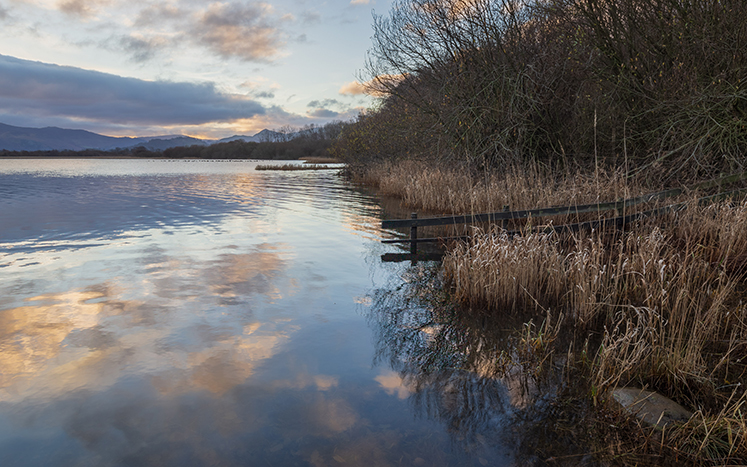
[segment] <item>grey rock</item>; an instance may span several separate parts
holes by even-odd
[[[640,420],[649,425],[662,429],[666,426],[675,423],[684,423],[694,414],[679,404],[664,396],[655,392],[636,388],[625,388],[618,388],[613,391],[613,398],[624,410],[635,416]]]

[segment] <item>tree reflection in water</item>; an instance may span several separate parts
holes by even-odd
[[[553,342],[548,339],[551,316],[490,315],[479,310],[460,309],[451,303],[440,277],[439,268],[421,263],[404,268],[397,283],[374,291],[372,295],[373,302],[368,317],[376,342],[376,363],[387,362],[412,393],[410,399],[417,414],[442,422],[456,442],[469,452],[482,445],[511,446],[512,455],[520,465],[542,465],[551,458],[554,465],[595,465],[592,456],[584,454],[593,449],[578,447],[578,425],[582,423],[588,407],[569,397],[569,385],[564,383],[564,359],[553,354]]]

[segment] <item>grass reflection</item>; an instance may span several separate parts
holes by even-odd
[[[478,310],[456,309],[442,285],[439,269],[425,264],[405,267],[397,283],[375,291],[368,318],[376,336],[376,361],[388,363],[393,371],[378,380],[382,386],[400,397],[407,397],[420,415],[440,422],[451,435],[453,441],[468,453],[486,446],[510,445],[521,465],[538,465],[552,459],[563,465],[576,465],[584,454],[594,449],[589,446],[589,430],[574,427],[584,420],[586,409],[581,410],[582,398],[576,398],[563,373],[564,357],[553,353],[555,347],[548,337],[560,334],[555,328],[562,325],[561,320],[549,314],[540,322],[515,314],[508,314],[499,322]],[[585,465],[595,465],[589,456]],[[396,387],[396,380],[401,381],[401,389]]]

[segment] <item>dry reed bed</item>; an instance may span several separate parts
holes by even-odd
[[[497,313],[531,310],[562,315],[584,356],[576,355],[576,361],[583,361],[589,376],[590,391],[596,403],[618,385],[646,385],[657,389],[697,412],[690,422],[669,434],[670,448],[696,459],[723,462],[733,459],[747,459],[747,423],[744,416],[747,345],[747,306],[743,303],[747,253],[747,201],[737,205],[723,204],[699,207],[694,204],[686,210],[639,226],[635,231],[611,235],[596,232],[567,237],[547,233],[510,238],[500,229],[477,233],[469,243],[461,243],[446,254],[443,267],[447,280],[453,285],[455,298],[467,306],[487,308]],[[603,341],[597,349],[588,349],[588,336],[600,332]],[[572,349],[555,349],[570,356]]]
[[[631,232],[605,233],[595,232],[572,235],[535,234],[510,238],[502,229],[474,230],[470,243],[457,243],[445,256],[442,268],[456,300],[467,306],[497,313],[538,312],[545,320],[539,351],[548,353],[532,360],[549,363],[548,354],[568,355],[568,372],[585,376],[574,384],[585,385],[595,403],[602,403],[614,388],[621,385],[646,386],[666,394],[696,412],[689,422],[665,434],[667,442],[657,441],[659,451],[696,464],[747,461],[747,424],[743,411],[747,398],[747,309],[744,302],[747,267],[747,202],[698,207],[691,196],[687,210],[638,223]],[[536,166],[508,168],[501,174],[472,175],[459,167],[439,168],[412,161],[374,165],[356,174],[359,181],[379,187],[381,194],[399,196],[408,206],[432,212],[456,214],[498,211],[508,204],[512,210],[591,203],[634,197],[662,189],[629,182],[618,172],[553,174]],[[556,216],[555,224],[581,220]],[[525,336],[528,343],[537,341],[531,336]],[[638,448],[629,445],[629,454]]]
[[[371,166],[356,174],[358,181],[378,187],[382,194],[400,197],[409,207],[437,213],[458,214],[501,211],[507,205],[512,211],[540,207],[574,205],[608,201],[641,195],[650,191],[643,186],[629,183],[620,173],[600,171],[599,178],[579,173],[557,175],[535,165],[524,167],[510,167],[501,173],[469,174],[463,167],[443,168],[415,161],[403,161],[395,163],[386,162]]]
[[[306,158],[303,158],[305,164],[327,164],[332,163],[339,164],[344,162],[339,159],[331,157],[310,157]]]
[[[639,183],[631,183],[619,172],[599,171],[599,178],[580,171],[573,173],[567,172],[559,175],[537,165],[513,166],[501,172],[472,174],[462,166],[440,167],[436,164],[410,160],[373,164],[351,174],[360,183],[378,187],[380,194],[401,198],[405,206],[435,214],[454,215],[503,211],[507,205],[511,211],[556,206],[570,206],[611,201],[639,196],[661,189],[660,185],[654,189]],[[426,227],[419,230],[420,237],[445,237],[469,235],[471,231],[460,225],[445,227]],[[545,217],[541,222],[559,225],[599,219],[599,214],[589,213],[578,215]],[[509,230],[523,230],[530,224],[536,224],[536,220],[524,219],[509,222],[506,226]],[[629,215],[636,209],[649,209],[651,205],[641,205],[624,212]]]
[[[314,170],[335,169],[335,167],[330,167],[326,165],[310,164],[286,164],[282,165],[257,165],[254,170],[263,171],[295,171]]]

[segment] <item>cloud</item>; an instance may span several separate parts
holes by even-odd
[[[308,108],[315,109],[307,112],[308,116],[315,118],[323,118],[327,119],[332,118],[338,118],[342,113],[338,111],[331,110],[329,107],[335,107],[345,112],[350,110],[346,105],[335,99],[326,98],[328,99],[310,101],[307,105]]]
[[[188,11],[180,9],[172,5],[156,4],[158,5],[152,5],[140,11],[135,20],[134,24],[138,27],[143,27],[157,25],[162,25],[167,22],[184,19],[190,15]]]
[[[191,125],[251,118],[267,112],[262,105],[242,95],[220,93],[212,83],[194,83],[159,81],[147,81],[88,70],[29,61],[0,55],[0,108],[6,114],[56,118],[63,117],[114,124]]]
[[[332,120],[348,121],[353,119],[366,109],[362,107],[357,107],[342,109],[338,112],[321,110],[317,112],[308,111],[302,114],[288,112],[282,107],[274,105],[267,105],[264,113],[253,118],[237,120],[227,124],[223,123],[210,125],[210,130],[203,127],[182,127],[178,129],[172,126],[171,133],[179,132],[192,135],[200,134],[206,137],[217,139],[236,134],[254,134],[264,129],[275,129],[287,126],[298,128],[313,124],[322,125]],[[2,114],[0,114],[0,121],[2,121]]]
[[[94,14],[99,4],[105,3],[105,0],[66,0],[58,3],[59,10],[68,15],[73,16],[77,16],[81,18],[89,18]]]
[[[272,14],[272,7],[266,4],[258,3],[251,4],[233,3],[214,3],[205,10],[197,14],[197,19],[190,31],[190,36],[196,38],[197,42],[211,49],[224,58],[237,58],[248,61],[268,61],[279,53],[280,48],[285,45],[280,27],[280,23],[289,19],[275,19]]]
[[[322,123],[331,119],[345,121],[353,119],[365,109],[361,107],[349,107],[342,104],[337,106],[338,110],[333,110],[328,108],[320,107],[315,108],[312,110],[307,111],[306,116],[311,119],[321,119],[316,121],[318,123]]]
[[[140,63],[153,59],[158,51],[164,48],[166,45],[163,41],[158,38],[147,38],[130,35],[128,36],[123,36],[118,39],[118,44],[120,48],[130,55],[133,61]]]
[[[367,5],[371,3],[370,0],[351,0],[350,4],[353,5]]]
[[[344,95],[361,95],[366,93],[366,90],[363,84],[357,81],[353,81],[341,87],[338,93]]]
[[[318,12],[314,11],[305,11],[300,14],[301,19],[304,24],[317,24],[321,23],[321,16]]]
[[[383,373],[374,378],[380,385],[385,392],[390,395],[394,395],[396,394],[399,399],[407,399],[414,390],[406,385],[398,373],[390,370]]]
[[[158,36],[162,42],[167,43],[177,49],[182,49],[185,42],[204,47],[223,58],[237,58],[244,61],[269,62],[278,56],[288,41],[286,33],[283,29],[284,24],[296,21],[292,14],[279,15],[270,4],[257,2],[249,3],[233,1],[209,3],[206,7],[196,7],[199,3],[171,5],[152,5],[139,11],[134,21],[135,31],[144,36]]]
[[[9,18],[10,16],[9,14],[9,10],[2,5],[0,3],[0,21],[3,21]]]
[[[339,89],[338,93],[344,95],[359,95],[364,94],[376,97],[380,97],[387,94],[389,90],[393,88],[407,76],[403,75],[395,75],[383,74],[363,83],[356,81],[351,82],[343,86]]]
[[[320,108],[315,110],[308,113],[310,117],[323,118],[334,118],[339,116],[341,114],[332,110]]]
[[[79,16],[84,17],[89,15],[91,10],[84,0],[71,0],[59,3],[58,8],[63,12],[70,15]]]
[[[337,105],[341,105],[341,103],[335,99],[325,99],[321,101],[317,100],[310,101],[307,105],[307,107],[311,108],[328,107]]]
[[[280,90],[280,85],[276,83],[268,83],[268,79],[261,77],[255,77],[255,81],[245,81],[239,85],[240,88],[244,88],[248,90],[248,94],[257,99],[272,99],[276,97],[275,91]]]

